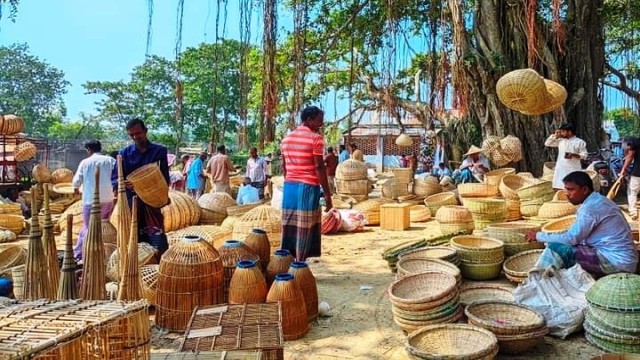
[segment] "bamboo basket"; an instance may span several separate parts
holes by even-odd
[[[44,163],[38,163],[33,167],[32,172],[32,176],[37,182],[41,184],[48,183],[51,181],[51,173],[50,171]]]
[[[0,227],[2,227],[9,230],[18,236],[23,231],[24,227],[24,216],[20,215],[0,214]]]
[[[506,259],[503,265],[503,271],[507,274],[514,278],[516,278],[516,282],[523,282],[528,276],[529,271],[534,268],[536,263],[543,251],[542,249],[537,249],[519,253],[510,257]]]
[[[414,178],[414,173],[413,169],[409,168],[394,168],[390,170],[393,173],[394,179],[397,183],[403,183],[407,184],[413,182]]]
[[[294,281],[294,276],[288,273],[284,273],[276,275],[275,280],[267,295],[266,302],[280,302],[282,310],[282,327],[284,339],[288,341],[298,339],[304,337],[309,330],[308,317],[304,300],[304,296],[297,282]]]
[[[24,141],[26,142],[21,143],[16,146],[15,151],[14,157],[16,161],[21,162],[27,161],[35,157],[37,153],[37,149],[35,145],[28,141]]]
[[[555,219],[575,214],[577,210],[575,206],[567,201],[552,201],[543,203],[539,208],[537,216],[542,219]]]
[[[214,247],[200,238],[187,236],[166,251],[160,261],[156,291],[156,325],[170,330],[181,331],[185,329],[194,309],[198,306],[218,304],[223,302],[224,284],[224,278],[222,262],[218,253]]]
[[[460,288],[460,302],[464,305],[468,305],[474,302],[479,301],[491,300],[496,301],[502,301],[515,302],[513,291],[513,288],[508,285],[486,284],[463,284]]]
[[[491,280],[496,278],[500,275],[502,268],[503,258],[502,260],[492,263],[473,263],[469,262],[461,261],[460,268],[463,278],[471,280],[480,281]]]
[[[450,246],[456,250],[462,262],[477,264],[485,264],[498,262],[502,262],[504,259],[504,243],[503,241],[487,237],[473,236],[464,235],[453,237],[450,242]]]
[[[492,238],[503,241],[505,245],[526,242],[524,235],[529,231],[540,231],[540,226],[536,224],[524,222],[507,222],[505,223],[497,223],[487,226],[487,234]]]
[[[430,359],[493,359],[498,353],[498,344],[496,336],[492,333],[484,329],[475,326],[464,324],[437,324],[423,327],[409,334],[407,339],[406,348],[409,353],[419,358]]]
[[[17,134],[23,131],[25,124],[22,118],[12,114],[3,115],[5,116],[0,115],[0,134],[6,135],[10,135]]]
[[[261,303],[265,301],[268,292],[266,281],[260,269],[255,260],[241,260],[237,262],[237,267],[233,274],[229,284],[229,289],[228,302],[231,304],[238,304]]]
[[[266,272],[266,277],[267,285],[271,286],[274,280],[276,275],[288,272],[290,265],[294,260],[293,256],[292,256],[288,250],[284,249],[280,249],[275,251],[270,259]]]
[[[264,230],[260,229],[253,229],[251,233],[243,240],[244,244],[250,248],[255,254],[259,256],[260,266],[262,273],[266,272],[267,267],[270,261],[271,248],[267,234]]]
[[[409,195],[408,184],[406,183],[397,182],[397,180],[387,180],[382,186],[382,195],[386,198],[393,199],[397,199],[400,197]]]
[[[67,225],[66,219],[68,215],[73,215],[72,233],[74,244],[77,239],[83,225],[82,212],[82,201],[77,201],[72,204],[62,213],[59,221],[58,222],[58,226],[63,233],[67,232],[66,231]]]
[[[220,192],[222,193],[206,193],[201,196],[197,201],[199,206],[204,209],[223,214],[226,216],[228,207],[238,205],[235,201],[229,194]]]
[[[500,214],[501,216],[507,212],[506,203],[504,199],[488,198],[463,198],[463,204],[473,215],[482,214],[492,215],[493,214]]]
[[[572,215],[573,216],[569,216],[551,221],[542,226],[541,231],[549,233],[561,233],[566,231],[572,226],[576,219],[576,216]]]
[[[368,179],[354,180],[346,180],[336,179],[336,190],[338,194],[345,195],[366,195],[369,193],[370,185]]]
[[[190,196],[185,193],[176,191],[170,191],[168,195],[172,203],[162,208],[162,213],[164,217],[164,229],[166,233],[184,228],[190,226],[198,224],[200,217],[200,208],[196,202]]]
[[[315,321],[318,316],[318,292],[315,278],[311,270],[306,262],[296,262],[291,263],[290,267],[288,272],[294,277],[294,280],[302,291],[308,319],[309,322]]]
[[[397,268],[396,279],[399,279],[405,276],[430,271],[438,271],[447,273],[454,276],[458,284],[460,284],[462,280],[461,272],[457,266],[448,261],[432,258],[414,258],[410,257],[408,258],[401,258],[397,264]]]
[[[229,291],[230,283],[239,261],[246,260],[250,260],[259,261],[259,256],[253,252],[253,250],[240,241],[236,240],[229,240],[224,242],[222,246],[218,248],[219,253],[223,268],[224,274],[224,293],[223,302],[227,302]]]
[[[499,186],[503,177],[507,175],[515,174],[515,168],[503,168],[491,171],[484,174],[484,183],[490,185]]]
[[[8,270],[16,266],[22,265],[26,262],[27,253],[23,247],[18,245],[14,245],[6,247],[0,251],[0,273],[4,273]]]
[[[442,186],[438,183],[433,183],[427,180],[420,180],[416,179],[413,184],[413,193],[420,196],[425,196],[429,197],[436,194],[443,192]]]
[[[515,137],[511,135],[508,135],[500,141],[501,153],[508,158],[513,162],[517,162],[523,159],[522,152],[522,144],[519,138]]]
[[[562,107],[568,96],[566,89],[561,85],[553,81],[544,78],[544,82],[547,92],[547,97],[546,101],[539,103],[537,107],[522,112],[523,114],[535,116],[544,114],[550,112],[554,111]]]
[[[235,224],[238,220],[239,218],[235,216],[228,216],[222,223],[220,226],[221,228],[226,230],[230,232],[233,232],[233,228]]]
[[[518,195],[517,190],[527,185],[530,180],[525,177],[519,175],[511,174],[507,174],[501,178],[499,186],[499,190],[501,194],[505,199],[509,199],[518,200],[520,199]]]
[[[104,243],[108,243],[117,244],[117,231],[116,229],[111,223],[108,219],[102,219],[101,222],[101,228],[103,240]]]
[[[555,194],[552,201],[568,201],[567,192],[564,190],[557,190]]]
[[[250,211],[264,204],[265,203],[260,202],[256,203],[231,206],[227,208],[227,215],[230,216],[237,217],[237,218],[241,217]]]
[[[472,214],[466,207],[455,205],[445,205],[440,208],[436,213],[436,220],[441,224],[453,224],[466,223],[473,222]]]
[[[199,225],[220,225],[224,220],[227,216],[225,211],[225,213],[216,212],[202,208],[200,210],[200,216]]]
[[[544,80],[535,70],[529,69],[519,69],[510,72],[502,76],[496,84],[496,92],[500,101],[509,108],[516,111],[532,111],[538,108],[542,104],[546,103],[548,95]]]
[[[428,208],[424,205],[415,205],[410,208],[410,221],[413,222],[425,222],[431,219],[431,214]]]
[[[55,186],[55,184],[64,183],[69,183],[72,181],[73,175],[74,175],[72,171],[66,168],[61,168],[54,170],[51,174],[51,181]]]
[[[133,186],[134,190],[136,193],[144,203],[155,208],[161,208],[168,204],[169,198],[168,194],[169,192],[168,185],[157,164],[154,163],[145,165],[135,170],[128,175],[127,179]]]
[[[492,185],[479,183],[464,183],[457,186],[459,197],[494,197],[498,195],[498,188],[496,185]]]
[[[445,261],[457,266],[459,263],[459,257],[457,253],[457,250],[447,246],[429,246],[425,247],[406,251],[400,254],[399,260],[419,259],[417,260],[426,259],[437,259]]]
[[[22,214],[21,205],[17,203],[7,203],[9,204],[0,203],[0,217],[5,214],[10,215],[15,215],[22,216]]]
[[[336,178],[340,180],[363,180],[367,179],[367,169],[366,164],[360,161],[352,159],[348,159],[343,162],[339,164],[336,170]]]
[[[190,226],[167,234],[169,246],[172,246],[179,241],[183,237],[189,235],[198,236],[202,238],[203,240],[208,242],[216,248],[218,248],[226,241],[231,239],[231,232],[221,227],[210,225],[198,225],[196,226]]]
[[[424,203],[429,209],[431,214],[433,215],[437,214],[438,210],[443,206],[448,205],[458,205],[458,201],[455,193],[451,192],[444,192],[439,194],[431,195],[424,199]]]
[[[19,265],[11,268],[11,274],[13,285],[13,289],[14,297],[18,300],[25,300],[25,285],[26,269],[26,265]]]
[[[281,213],[268,205],[260,205],[239,218],[234,225],[232,238],[237,239],[244,239],[251,233],[255,227],[263,230],[267,233],[272,251],[280,247],[282,234],[282,226]]]
[[[397,145],[403,147],[408,147],[412,146],[413,142],[413,141],[410,136],[407,135],[403,133],[396,138],[395,143]]]
[[[507,209],[507,214],[506,221],[517,221],[523,218],[520,209],[521,205],[519,200],[507,199],[505,199],[505,201]]]
[[[492,332],[498,336],[513,336],[536,331],[545,327],[545,320],[543,316],[528,307],[511,302],[506,301],[487,300],[471,303],[464,310],[470,324],[481,327]]]
[[[530,182],[525,186],[522,187],[517,190],[518,196],[521,201],[528,200],[551,197],[552,198],[555,193],[553,189],[550,181],[537,180],[533,182]]]
[[[121,267],[121,258],[120,251],[114,251],[111,255],[106,265],[106,274],[107,278],[113,281],[119,281],[121,277],[122,273],[120,269],[124,269],[126,267]],[[147,243],[143,242],[138,242],[137,247],[138,267],[148,264],[154,257],[157,251],[154,247]]]
[[[141,288],[143,297],[152,305],[156,305],[156,290],[158,278],[159,266],[158,264],[152,264],[148,265],[145,265],[140,268],[141,284]]]

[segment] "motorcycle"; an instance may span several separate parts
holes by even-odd
[[[586,162],[588,165],[586,169],[589,170],[593,170],[597,172],[600,183],[600,193],[606,196],[613,184],[617,179],[620,173],[623,163],[621,159],[616,156],[608,149],[601,149],[597,152],[589,153]]]

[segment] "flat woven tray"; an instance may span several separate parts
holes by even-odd
[[[281,324],[282,314],[279,303],[263,303],[261,304],[224,305],[201,307],[195,309],[185,332],[185,337],[181,346],[181,351],[259,350],[263,351],[265,359],[283,359],[283,336]]]

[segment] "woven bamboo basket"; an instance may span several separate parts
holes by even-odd
[[[507,301],[487,300],[471,303],[464,310],[470,324],[481,327],[490,331],[496,335],[516,335],[539,330],[545,327],[545,320],[543,316],[526,306]]]
[[[0,214],[0,226],[12,232],[17,235],[23,232],[24,226],[24,217],[20,215]]]
[[[255,260],[239,260],[229,284],[229,289],[228,302],[232,304],[263,303],[266,299],[268,288],[264,277],[259,266]]]
[[[424,203],[430,211],[431,215],[435,215],[442,206],[449,205],[458,205],[458,201],[455,193],[451,192],[443,192],[438,194],[432,195],[424,199]]]
[[[246,236],[243,242],[247,246],[252,249],[255,254],[259,256],[259,262],[260,268],[262,272],[266,272],[268,265],[270,261],[271,249],[268,236],[264,230],[260,229],[254,228],[250,234]]]
[[[197,203],[190,196],[185,193],[176,191],[170,191],[168,196],[171,200],[170,204],[162,208],[162,213],[164,217],[164,229],[166,233],[184,228],[190,226],[198,224],[200,217],[200,208]]]
[[[200,216],[199,225],[221,225],[224,220],[227,216],[226,213],[221,213],[201,208],[200,211]]]
[[[111,255],[107,263],[106,270],[106,274],[109,279],[113,281],[119,281],[122,274],[120,267],[120,260],[121,256],[119,251],[114,251]],[[148,264],[154,257],[156,252],[155,248],[147,243],[141,241],[138,245],[138,265],[141,266]]]
[[[544,243],[536,242],[524,242],[520,243],[511,243],[505,244],[504,250],[505,254],[505,257],[509,257],[517,254],[522,252],[539,249],[544,249],[545,247]]]
[[[158,280],[156,290],[156,324],[163,328],[178,331],[183,331],[187,325],[194,309],[198,306],[218,304],[223,302],[224,276],[222,262],[219,254],[213,246],[197,237],[186,237],[168,249],[161,258],[158,274]]]
[[[555,219],[575,214],[577,209],[574,205],[567,201],[552,201],[543,203],[541,207],[539,208],[537,216],[542,219]]]
[[[552,187],[552,183],[549,181],[536,180],[528,183],[524,186],[518,189],[517,190],[518,196],[521,201],[543,198],[551,197],[552,198],[555,193]]]
[[[295,261],[292,262],[288,271],[294,278],[294,280],[302,291],[304,299],[308,321],[311,322],[316,320],[318,316],[318,292],[315,278],[308,265],[306,262],[301,262]]]
[[[552,201],[568,201],[568,199],[567,192],[564,190],[558,190],[555,194]]]
[[[58,183],[53,186],[52,190],[53,192],[58,194],[69,195],[74,194],[74,190],[73,185],[69,182],[65,182],[63,183]]]
[[[490,280],[499,277],[502,269],[503,258],[502,260],[492,263],[474,263],[461,261],[460,266],[459,265],[463,278],[471,280],[479,281]]]
[[[44,163],[38,163],[33,167],[32,172],[32,176],[38,183],[42,184],[47,183],[51,181],[51,173],[50,171]]]
[[[597,281],[586,293],[586,299],[590,306],[611,311],[626,312],[632,312],[637,313],[640,309],[640,299],[637,295],[637,291],[640,287],[640,275],[625,273],[618,273],[606,276]]]
[[[480,263],[493,263],[504,260],[504,243],[499,240],[487,237],[473,236],[464,235],[453,237],[450,242],[450,246],[457,250],[459,256],[462,262],[477,264]]]
[[[266,302],[280,302],[282,311],[282,328],[284,339],[288,341],[301,338],[309,332],[308,317],[304,301],[304,296],[299,286],[294,280],[294,276],[288,273],[285,273],[276,275],[275,280],[267,295]]]
[[[260,205],[239,218],[235,223],[233,227],[233,233],[232,237],[235,239],[244,239],[252,232],[255,227],[263,230],[267,233],[272,250],[274,250],[280,247],[282,232],[282,223],[280,211],[274,209],[268,205]]]
[[[516,111],[534,111],[542,104],[547,103],[548,94],[544,79],[535,70],[529,69],[519,69],[510,72],[502,76],[496,84],[496,92],[500,101],[509,108]]]
[[[556,166],[556,162],[545,162],[543,165],[543,175],[553,175]]]
[[[413,169],[409,168],[395,168],[391,169],[391,173],[392,172],[394,176],[394,180],[398,183],[403,183],[407,184],[413,182],[414,178],[414,173]]]
[[[418,307],[424,306],[425,310],[442,304],[443,299],[449,299],[449,295],[454,294],[458,285],[455,277],[448,273],[437,271],[429,271],[415,274],[407,275],[395,281],[389,286],[388,293],[389,299],[392,305],[411,309],[407,306],[415,305]]]
[[[149,265],[145,265],[140,268],[141,281],[143,297],[152,305],[156,305],[156,290],[158,278],[159,266],[158,264],[151,264]]]
[[[274,250],[273,256],[271,256],[266,272],[266,278],[268,286],[271,286],[274,280],[276,275],[279,274],[288,272],[290,265],[294,260],[293,256],[292,256],[288,250],[284,249]]]
[[[26,272],[26,265],[19,265],[11,268],[11,274],[13,285],[13,291],[14,297],[18,300],[25,300],[24,293],[24,288]]]
[[[443,190],[441,185],[438,183],[434,183],[430,181],[426,180],[422,180],[416,179],[413,184],[413,193],[420,196],[427,196],[429,197],[436,194],[442,193]]]
[[[439,227],[441,234],[446,235],[455,235],[468,234],[472,234],[475,228],[475,224],[472,220],[471,222],[457,223],[439,223]]]
[[[382,195],[387,198],[392,199],[397,199],[400,197],[409,195],[408,183],[397,182],[396,180],[387,180],[382,186]]]
[[[454,205],[445,205],[440,208],[436,213],[436,220],[441,224],[453,224],[466,223],[473,222],[472,214],[466,207]]]
[[[489,225],[486,229],[489,237],[503,241],[505,245],[509,244],[526,242],[524,235],[529,231],[540,231],[540,226],[536,224],[524,222],[507,222],[505,223],[497,223]]]
[[[452,264],[457,266],[459,263],[459,257],[457,253],[457,250],[447,246],[429,246],[425,247],[406,251],[399,255],[399,260],[403,260],[416,259],[420,260],[423,259],[434,259],[446,261]]]
[[[466,208],[474,215],[479,214],[489,214],[487,215],[496,214],[506,214],[507,211],[505,199],[487,198],[463,198],[463,203]]]
[[[222,222],[223,223],[219,226],[223,229],[229,232],[233,232],[233,227],[238,220],[239,218],[235,216],[229,216]]]
[[[425,222],[431,219],[431,214],[428,208],[424,205],[415,205],[410,208],[410,221],[413,222]]]
[[[523,159],[522,152],[522,144],[519,138],[515,137],[511,135],[508,135],[500,141],[501,153],[511,160],[511,162],[517,162]]]
[[[505,201],[507,209],[507,214],[506,221],[517,221],[523,218],[520,209],[521,205],[519,200],[507,199],[505,199]]]
[[[369,192],[369,180],[365,179],[357,180],[346,180],[336,179],[336,190],[338,194],[344,194],[351,195],[349,194],[358,195],[367,195]]]
[[[203,209],[209,210],[214,212],[221,213],[226,215],[228,207],[237,205],[235,201],[231,196],[226,193],[221,192],[219,193],[206,193],[201,196],[197,201],[199,206]]]
[[[21,162],[29,160],[35,157],[37,153],[37,149],[35,145],[29,141],[25,141],[25,142],[18,144],[15,149],[15,153],[14,157],[16,161]]]
[[[112,225],[108,219],[102,219],[101,222],[101,227],[103,242],[106,243],[111,243],[116,244],[117,242],[117,232],[116,228]]]
[[[9,204],[0,203],[0,215],[4,214],[13,215],[17,215],[22,216],[22,214],[21,205],[17,203],[7,203]]]
[[[551,221],[547,222],[546,224],[542,226],[541,231],[549,233],[561,233],[567,231],[576,220],[576,216],[571,215],[573,216],[569,216]]]
[[[181,238],[188,235],[198,236],[218,249],[225,241],[232,239],[231,231],[214,225],[198,225],[196,226],[190,226],[167,234],[167,239],[170,247],[171,246],[180,241]]]
[[[485,184],[479,183],[464,183],[457,186],[459,196],[464,197],[494,197],[498,195],[498,186],[494,185]]]
[[[640,313],[601,308],[597,306],[588,306],[587,311],[587,317],[593,325],[601,329],[610,332],[618,333],[621,335],[637,335],[640,328]]]
[[[491,171],[484,174],[484,183],[489,185],[498,186],[500,185],[501,181],[504,176],[509,175],[515,174],[515,168],[503,168]]]
[[[3,115],[5,116],[0,115],[0,134],[7,135],[11,135],[19,133],[23,131],[25,124],[22,118],[12,114]]]
[[[61,215],[58,225],[62,233],[66,232],[67,225],[65,220],[69,214],[73,216],[73,222],[72,233],[74,242],[78,237],[79,233],[83,225],[82,212],[82,201],[76,201],[67,208]]]
[[[0,251],[0,273],[4,273],[11,268],[21,265],[25,263],[27,254],[25,249],[21,246],[9,246]]]
[[[218,248],[223,268],[224,276],[224,292],[223,299],[225,303],[228,299],[229,289],[229,285],[237,266],[238,261],[249,260],[259,261],[259,256],[250,248],[240,241],[236,240],[229,240],[224,242],[222,246]]]
[[[528,276],[529,271],[533,268],[543,251],[544,250],[538,249],[536,250],[532,250],[519,253],[508,258],[504,261],[503,268],[504,272],[512,277],[517,278],[521,278],[521,281],[516,281],[520,279],[513,279],[517,282],[521,282],[525,280]]]
[[[367,179],[367,169],[366,164],[360,161],[352,159],[349,159],[339,164],[336,170],[336,178],[342,180],[362,180]]]
[[[496,336],[492,333],[482,328],[464,324],[437,324],[423,327],[409,334],[407,338],[406,348],[409,353],[419,358],[426,359],[493,359],[498,352],[498,344]]]
[[[464,284],[460,287],[460,300],[461,304],[466,305],[479,301],[500,301],[515,302],[513,291],[513,288],[507,285],[489,284],[479,284],[470,283]]]
[[[168,186],[164,177],[162,174],[158,165],[154,163],[145,165],[135,170],[128,175],[127,179],[133,186],[134,190],[143,202],[155,208],[163,208],[169,201],[169,191]]]
[[[403,133],[396,138],[395,143],[397,145],[403,147],[408,147],[412,146],[413,142],[413,141],[410,136],[407,135]]]
[[[519,175],[512,174],[508,174],[503,176],[500,182],[499,187],[500,192],[502,196],[506,199],[510,199],[519,200],[517,190],[527,185],[530,180],[526,178]]]
[[[69,183],[72,181],[73,175],[74,175],[72,171],[66,168],[61,168],[54,170],[51,174],[51,182],[54,184],[65,183]]]
[[[536,116],[544,114],[550,112],[554,111],[562,107],[567,98],[567,92],[565,88],[561,85],[553,81],[544,78],[544,82],[546,89],[547,93],[547,97],[546,101],[540,103],[534,108],[523,111],[521,112],[526,115]]]
[[[227,208],[227,215],[230,216],[238,217],[238,218],[246,214],[250,211],[260,206],[265,205],[261,202],[257,202],[259,203],[255,203],[239,205],[231,206]]]
[[[420,258],[409,258],[400,259],[397,264],[397,268],[396,279],[399,279],[405,276],[430,271],[439,271],[447,273],[455,277],[458,284],[461,282],[462,278],[459,268],[450,262],[438,259]]]

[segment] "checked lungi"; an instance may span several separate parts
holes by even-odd
[[[288,250],[295,257],[297,261],[304,261],[309,257],[319,257],[321,254],[321,226],[320,187],[298,182],[285,182],[283,189],[282,218],[283,229],[282,230],[282,243],[281,247]]]
[[[535,266],[539,268],[545,269],[550,266],[554,266],[558,268],[569,268],[573,266],[577,263],[585,270],[596,278],[616,272],[616,270],[604,257],[600,256],[594,248],[589,246],[580,244],[573,246],[557,243],[548,243],[546,248],[540,256]]]

